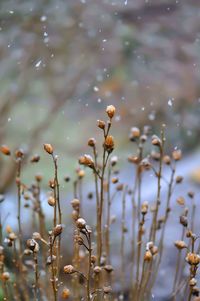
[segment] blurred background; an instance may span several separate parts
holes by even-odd
[[[60,157],[61,175],[71,173],[77,163],[77,157],[87,151],[87,138],[97,135],[96,120],[105,118],[104,111],[107,105],[112,104],[118,107],[112,134],[116,137],[116,152],[125,154],[131,151],[128,138],[128,133],[131,126],[142,126],[150,123],[158,134],[161,124],[166,123],[168,141],[167,148],[181,147],[185,154],[199,152],[200,115],[200,2],[193,0],[100,0],[0,0],[0,144],[8,144],[12,149],[23,147],[29,155],[36,153],[43,154],[39,169],[49,178],[49,157],[43,153],[43,142],[52,143]],[[0,189],[3,193],[9,187],[15,176],[15,164],[0,156]],[[33,178],[34,170],[38,170],[38,166],[30,169],[26,167],[24,177]],[[195,171],[196,179],[200,172]]]

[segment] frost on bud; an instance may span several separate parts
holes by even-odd
[[[106,137],[104,143],[104,145],[103,145],[107,152],[108,151],[110,153],[113,151],[114,147],[114,141],[113,136],[110,135]]]
[[[53,148],[51,144],[44,144],[44,150],[49,154],[53,154]]]
[[[11,152],[8,146],[4,145],[3,144],[0,148],[0,149],[2,153],[3,154],[7,156],[8,156],[12,153]]]
[[[188,220],[186,216],[182,215],[181,217],[180,215],[180,224],[181,224],[185,227],[189,226],[188,225]]]
[[[180,250],[186,248],[187,248],[187,246],[185,242],[181,240],[176,240],[178,241],[175,241],[174,245],[176,245],[174,246]]]
[[[22,159],[24,155],[24,151],[21,149],[17,149],[15,152],[15,157],[18,159]]]
[[[26,245],[27,243],[27,246],[30,250],[34,252],[38,252],[39,250],[39,244],[33,239],[28,239]]]
[[[97,120],[97,125],[99,128],[104,130],[105,128],[105,122],[101,120]]]
[[[93,147],[96,145],[96,140],[94,138],[90,138],[88,141],[88,146]]]
[[[193,279],[190,279],[189,284],[191,286],[195,286],[197,284],[197,280],[195,278],[191,278]]]
[[[53,233],[55,237],[60,235],[62,232],[63,228],[61,224],[59,224],[55,226],[53,230]]]
[[[182,155],[182,154],[181,150],[176,150],[172,152],[172,156],[175,161],[179,161],[181,159]]]
[[[39,232],[34,232],[32,236],[34,238],[32,239],[39,240],[41,239],[41,236]]]
[[[186,257],[186,262],[187,260],[188,264],[193,265],[198,265],[200,262],[200,256],[198,254],[189,252]]]
[[[74,267],[71,265],[67,265],[63,267],[65,268],[63,269],[65,274],[72,274],[76,272]]]
[[[100,266],[95,266],[94,268],[94,272],[95,274],[99,274],[101,271],[102,270]]]
[[[110,160],[111,166],[115,166],[116,165],[118,161],[118,157],[116,156],[112,156]]]
[[[150,170],[151,168],[151,163],[150,163],[148,158],[144,158],[141,162],[140,165],[146,170]]]
[[[112,119],[114,117],[116,109],[113,105],[109,105],[108,107],[107,105],[106,112],[107,114],[110,119]]]
[[[146,215],[148,211],[148,202],[144,202],[141,207],[141,213],[144,215]]]
[[[137,156],[129,156],[128,159],[129,162],[134,164],[138,164],[140,161],[139,157]]]
[[[79,164],[90,167],[90,168],[94,168],[94,162],[91,156],[86,154],[82,156],[79,158]]]
[[[78,220],[76,222],[77,227],[80,229],[84,229],[86,225],[86,221],[82,218],[78,218]]]
[[[63,288],[63,289],[61,293],[61,298],[65,300],[69,298],[70,296],[70,290],[66,288]]]

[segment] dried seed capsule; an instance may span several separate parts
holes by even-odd
[[[184,198],[180,196],[180,197],[177,198],[176,202],[180,205],[185,205],[185,199]]]
[[[109,286],[104,286],[103,289],[104,294],[108,294],[112,292],[112,288]]]
[[[78,210],[80,205],[80,201],[77,199],[73,199],[71,202],[71,204],[73,208],[73,209]]]
[[[108,107],[107,105],[106,112],[107,114],[110,119],[112,119],[114,117],[116,109],[113,105],[109,105]]]
[[[8,146],[4,145],[2,145],[0,149],[2,153],[3,154],[7,156],[8,156],[12,153],[11,152]]]
[[[53,230],[53,232],[54,236],[58,236],[62,233],[63,229],[62,225],[60,224],[59,224],[55,226]]]
[[[134,142],[136,139],[140,137],[140,129],[136,127],[132,127],[130,131],[130,135],[129,136],[130,140]]]
[[[176,240],[178,241],[175,241],[174,245],[180,250],[186,248],[187,248],[187,246],[185,242],[181,240]]]
[[[118,157],[116,156],[112,156],[110,160],[111,165],[114,166],[116,165],[118,161]]]
[[[141,213],[144,215],[146,215],[148,211],[148,202],[144,202],[141,207]]]
[[[6,282],[7,281],[10,279],[10,275],[9,272],[3,272],[1,276],[2,281]]]
[[[15,154],[16,158],[20,159],[23,158],[24,154],[24,151],[21,149],[19,149],[15,151]]]
[[[72,274],[76,272],[75,268],[71,265],[68,265],[64,266],[64,273],[67,274]]]
[[[33,239],[38,240],[42,239],[41,238],[41,236],[39,232],[34,232],[32,236],[33,236]]]
[[[186,216],[182,215],[181,217],[180,215],[180,223],[185,227],[189,226],[188,225],[188,220]]]
[[[40,156],[36,154],[36,155],[33,156],[30,161],[32,162],[30,163],[35,163],[39,162],[40,158]]]
[[[172,152],[172,156],[175,161],[179,161],[181,159],[182,155],[182,154],[181,150],[176,150]]]
[[[128,160],[130,163],[138,164],[140,161],[139,157],[137,156],[130,156],[129,155]]]
[[[82,156],[79,158],[79,164],[87,166],[91,168],[94,168],[94,162],[91,156],[86,154]]]
[[[88,146],[93,147],[96,145],[96,140],[94,138],[90,138],[88,141]]]
[[[94,272],[95,274],[99,274],[101,271],[102,270],[100,266],[95,266],[94,268]]]
[[[97,126],[102,129],[105,129],[105,122],[101,120],[97,120]]]
[[[53,148],[51,144],[46,143],[45,145],[44,143],[44,150],[49,154],[53,154]]]
[[[106,270],[109,274],[110,273],[114,270],[112,266],[113,265],[106,265],[104,266],[105,272]]]
[[[188,264],[193,265],[198,265],[200,262],[200,257],[199,255],[195,253],[189,252],[186,257],[186,262],[187,260]]]
[[[161,145],[161,141],[159,137],[155,135],[153,135],[152,138],[152,145],[159,146]]]
[[[64,299],[68,299],[70,296],[70,290],[66,288],[63,288],[62,292],[61,293],[61,298]]]
[[[151,252],[150,251],[146,251],[144,257],[144,261],[149,261],[147,262],[151,261],[153,257]]]
[[[171,164],[171,160],[170,156],[166,155],[163,157],[163,161],[166,165],[170,165]]]
[[[48,204],[53,207],[54,205],[55,207],[56,202],[55,198],[51,196],[48,198]]]
[[[77,227],[80,229],[84,229],[86,225],[86,221],[82,218],[78,218],[78,220],[76,222]]]
[[[114,147],[114,141],[113,136],[109,135],[110,136],[107,136],[104,142],[104,145],[103,145],[106,150],[106,151],[111,152],[113,151]]]
[[[183,177],[181,176],[177,176],[176,179],[176,183],[178,184],[182,182],[183,181]]]
[[[195,286],[197,284],[197,280],[195,278],[191,278],[193,279],[190,279],[189,284],[191,286]]]
[[[77,173],[79,178],[81,179],[82,178],[85,176],[85,171],[82,169],[80,169]]]
[[[41,174],[37,174],[36,176],[35,174],[35,178],[37,182],[41,182],[43,177],[42,176]]]
[[[27,242],[27,246],[30,250],[34,252],[38,252],[39,250],[39,244],[33,239],[28,239]]]

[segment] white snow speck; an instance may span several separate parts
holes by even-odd
[[[96,86],[94,86],[93,89],[96,93],[97,92],[99,91],[99,88]]]
[[[39,60],[35,65],[36,68],[39,68],[42,62],[42,60]]]
[[[40,20],[41,22],[45,22],[47,19],[48,18],[44,15],[42,16],[41,16]]]
[[[168,106],[172,107],[174,99],[175,98],[172,98],[168,99]]]

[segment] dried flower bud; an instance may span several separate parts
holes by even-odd
[[[112,266],[113,265],[105,265],[104,268],[106,272],[110,273],[114,270]]]
[[[55,198],[51,196],[48,198],[48,204],[53,207],[55,206],[56,202]]]
[[[185,227],[189,226],[188,225],[188,220],[186,216],[182,215],[181,217],[180,215],[180,223]]]
[[[108,107],[107,105],[106,112],[107,114],[110,119],[112,119],[114,117],[116,109],[115,108],[113,105],[109,105]]]
[[[104,286],[103,289],[104,294],[110,294],[112,292],[112,288],[109,286]]]
[[[114,184],[118,183],[119,179],[115,177],[113,178],[112,179],[112,183]]]
[[[71,206],[72,204],[73,209],[78,210],[79,210],[80,202],[78,199],[73,199],[71,202]]]
[[[21,149],[19,149],[15,151],[15,154],[16,158],[20,159],[23,158],[24,154],[24,151]]]
[[[153,248],[151,250],[152,255],[155,256],[157,253],[158,255],[158,247],[157,246],[153,246]]]
[[[73,210],[72,213],[72,218],[74,221],[78,221],[77,220],[79,217],[79,212],[77,210]]]
[[[145,143],[147,140],[147,136],[143,134],[143,135],[140,136],[140,141],[141,143]]]
[[[180,196],[180,197],[177,198],[176,202],[180,205],[185,205],[185,199],[184,198]]]
[[[160,160],[160,156],[161,156],[159,152],[153,151],[151,153],[151,158],[155,160],[155,161],[159,161]]]
[[[150,251],[146,251],[144,257],[144,261],[149,261],[147,262],[151,261],[153,257],[151,252]]]
[[[12,153],[11,152],[8,146],[4,145],[3,144],[0,148],[0,150],[2,153],[3,154],[7,156],[8,156]]]
[[[41,234],[38,232],[34,232],[32,236],[34,240],[41,240]]]
[[[176,240],[178,241],[175,241],[174,245],[180,250],[186,248],[187,248],[187,246],[185,242],[181,240]]]
[[[62,233],[63,229],[62,225],[60,224],[59,224],[55,226],[53,230],[53,233],[55,237],[60,235]]]
[[[147,214],[148,210],[148,202],[144,202],[141,207],[141,212],[143,215]]]
[[[64,273],[67,274],[72,274],[76,272],[75,268],[71,265],[68,265],[64,266]]]
[[[80,229],[84,229],[86,225],[86,221],[82,218],[78,218],[78,220],[76,222],[77,227]]]
[[[178,184],[182,182],[183,181],[183,177],[181,176],[177,176],[176,179],[176,183]]]
[[[96,140],[94,138],[90,138],[88,141],[88,146],[93,147],[96,145]]]
[[[80,157],[79,160],[79,164],[87,166],[91,168],[94,168],[94,162],[91,156],[86,154],[85,155]]]
[[[102,270],[100,266],[95,266],[94,268],[94,272],[95,274],[99,274],[101,271]]]
[[[123,184],[118,184],[116,187],[117,192],[118,191],[122,191],[124,186]]]
[[[113,136],[109,135],[110,136],[107,136],[104,142],[104,146],[103,144],[104,147],[109,153],[113,151],[114,147],[114,141]]]
[[[25,249],[23,253],[25,254],[23,255],[29,256],[33,253],[30,249]]]
[[[192,200],[194,197],[194,192],[193,191],[189,191],[188,194],[188,195]]]
[[[91,263],[93,263],[93,265],[96,261],[97,257],[94,255],[92,255],[91,258]]]
[[[144,158],[140,163],[141,166],[144,167],[145,170],[150,170],[151,168],[151,163],[150,163],[148,158]]]
[[[198,265],[200,262],[200,257],[199,255],[195,253],[189,252],[186,257],[186,262],[187,260],[188,264],[193,265]]]
[[[48,256],[46,262],[47,265],[51,265],[53,261],[54,262],[56,260],[56,256],[54,255],[50,256]]]
[[[35,163],[39,162],[40,158],[40,156],[36,154],[36,155],[33,156],[30,161],[32,162],[30,163]]]
[[[130,140],[134,142],[136,139],[140,137],[140,129],[136,127],[132,127],[130,131],[130,135],[129,136]]]
[[[13,232],[13,231],[10,225],[7,225],[6,228],[6,232],[9,233]]]
[[[66,288],[63,288],[62,292],[61,293],[61,298],[64,299],[68,299],[70,296],[70,290]]]
[[[41,174],[37,174],[36,176],[35,174],[35,179],[37,182],[41,182],[43,177],[42,176]]]
[[[10,279],[10,275],[9,272],[3,272],[1,276],[2,281],[6,282],[7,281]]]
[[[102,129],[105,129],[105,122],[101,120],[97,120],[97,126]]]
[[[172,156],[175,161],[179,161],[181,159],[182,155],[182,154],[181,150],[176,150],[172,152]]]
[[[8,236],[11,241],[14,241],[17,237],[15,233],[13,232],[9,233],[9,236]]]
[[[130,156],[129,155],[128,160],[130,163],[138,164],[140,161],[139,157],[137,156]]]
[[[195,278],[191,278],[193,279],[190,279],[189,284],[191,286],[195,286],[197,284],[197,280]]]
[[[39,250],[39,244],[33,239],[28,239],[27,242],[27,246],[30,250],[34,252],[38,252]]]
[[[116,165],[118,161],[118,157],[116,156],[112,156],[110,160],[111,166],[115,166]]]
[[[163,157],[163,161],[166,165],[170,165],[171,164],[171,160],[170,156],[166,155]]]
[[[48,143],[44,144],[44,149],[47,153],[52,155],[53,153],[53,148],[51,144],[46,144]]]
[[[152,145],[159,146],[161,145],[161,141],[159,137],[155,135],[153,135],[152,138]]]
[[[82,169],[81,169],[77,172],[79,179],[80,179],[84,177],[85,175],[85,171]]]

